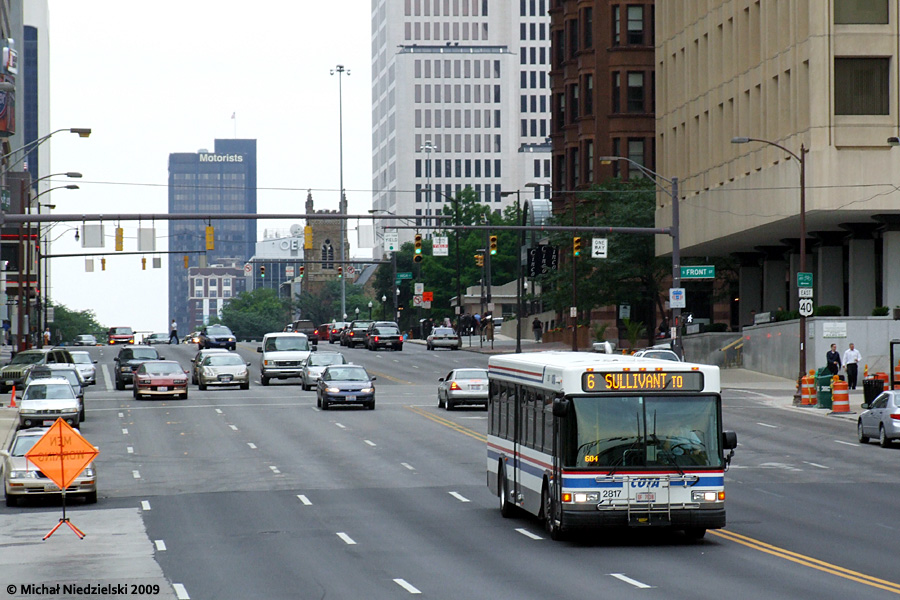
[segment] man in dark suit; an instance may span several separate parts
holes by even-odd
[[[840,355],[837,351],[836,344],[831,344],[831,349],[826,355],[827,367],[832,376],[837,375],[841,366],[841,359]]]

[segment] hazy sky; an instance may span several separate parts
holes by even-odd
[[[339,63],[352,71],[343,80],[344,178],[351,213],[363,213],[371,207],[371,120],[370,1],[362,0],[337,2],[264,0],[255,4],[230,0],[159,0],[150,4],[105,0],[50,0],[50,128],[91,127],[94,133],[87,139],[60,132],[47,142],[51,147],[51,172],[78,171],[84,174],[79,190],[59,190],[41,197],[41,202],[56,204],[56,213],[167,213],[168,154],[213,148],[215,138],[256,138],[258,159],[258,210],[264,213],[303,212],[308,188],[312,190],[316,209],[337,209],[339,180],[338,77],[329,73]],[[102,325],[129,325],[139,330],[167,330],[167,260],[160,269],[141,270],[140,256],[115,256],[112,234],[116,223],[107,222],[107,268],[103,273],[96,258],[94,273],[85,272],[84,258],[52,259],[50,299],[75,310],[93,309]],[[71,231],[63,223],[52,230],[52,253],[82,252]],[[124,222],[127,251],[136,251],[136,222]],[[167,250],[167,224],[157,223],[157,250]],[[265,228],[287,228],[296,221],[259,222],[259,240]]]

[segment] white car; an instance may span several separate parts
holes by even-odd
[[[59,417],[73,427],[77,427],[79,423],[80,406],[74,390],[67,380],[62,378],[38,379],[28,385],[23,395],[19,407],[19,428],[40,427],[50,427]]]
[[[304,390],[311,390],[317,383],[326,367],[333,364],[347,364],[347,361],[343,354],[336,352],[316,352],[310,355],[303,369],[302,378],[302,386]]]
[[[635,352],[634,357],[638,357],[659,360],[665,360],[681,362],[683,360],[673,351],[668,349],[656,348],[647,348]]]
[[[96,385],[96,369],[94,365],[99,361],[92,359],[89,353],[85,351],[73,351],[69,351],[73,359],[73,363],[80,374],[86,385]]]
[[[260,381],[263,386],[268,385],[271,379],[301,378],[303,368],[312,351],[307,334],[292,332],[277,332],[265,334],[261,345],[256,350],[263,355],[260,364]]]

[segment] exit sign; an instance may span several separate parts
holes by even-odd
[[[706,265],[704,266],[681,266],[680,269],[682,279],[711,279],[715,278],[715,265]]]

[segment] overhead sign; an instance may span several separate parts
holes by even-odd
[[[67,488],[95,458],[99,454],[98,450],[62,419],[58,418],[50,428],[24,456],[37,467],[42,473],[62,490]]]
[[[384,252],[393,252],[399,249],[399,232],[384,232],[384,236],[383,240],[384,244]]]
[[[399,280],[411,280],[413,276],[411,272],[398,272],[396,275],[396,279]]]
[[[797,283],[798,287],[813,287],[813,273],[809,272],[797,272]]]
[[[526,265],[526,277],[535,277],[546,274],[558,268],[559,257],[558,246],[540,245],[528,249]]]
[[[703,265],[701,266],[680,266],[681,279],[711,279],[715,278],[715,265]]]
[[[686,296],[684,288],[669,288],[669,296],[670,308],[686,308]]]
[[[608,248],[608,242],[607,238],[592,238],[592,258],[607,258]]]
[[[433,237],[433,243],[432,256],[449,256],[449,250],[448,237]]]

